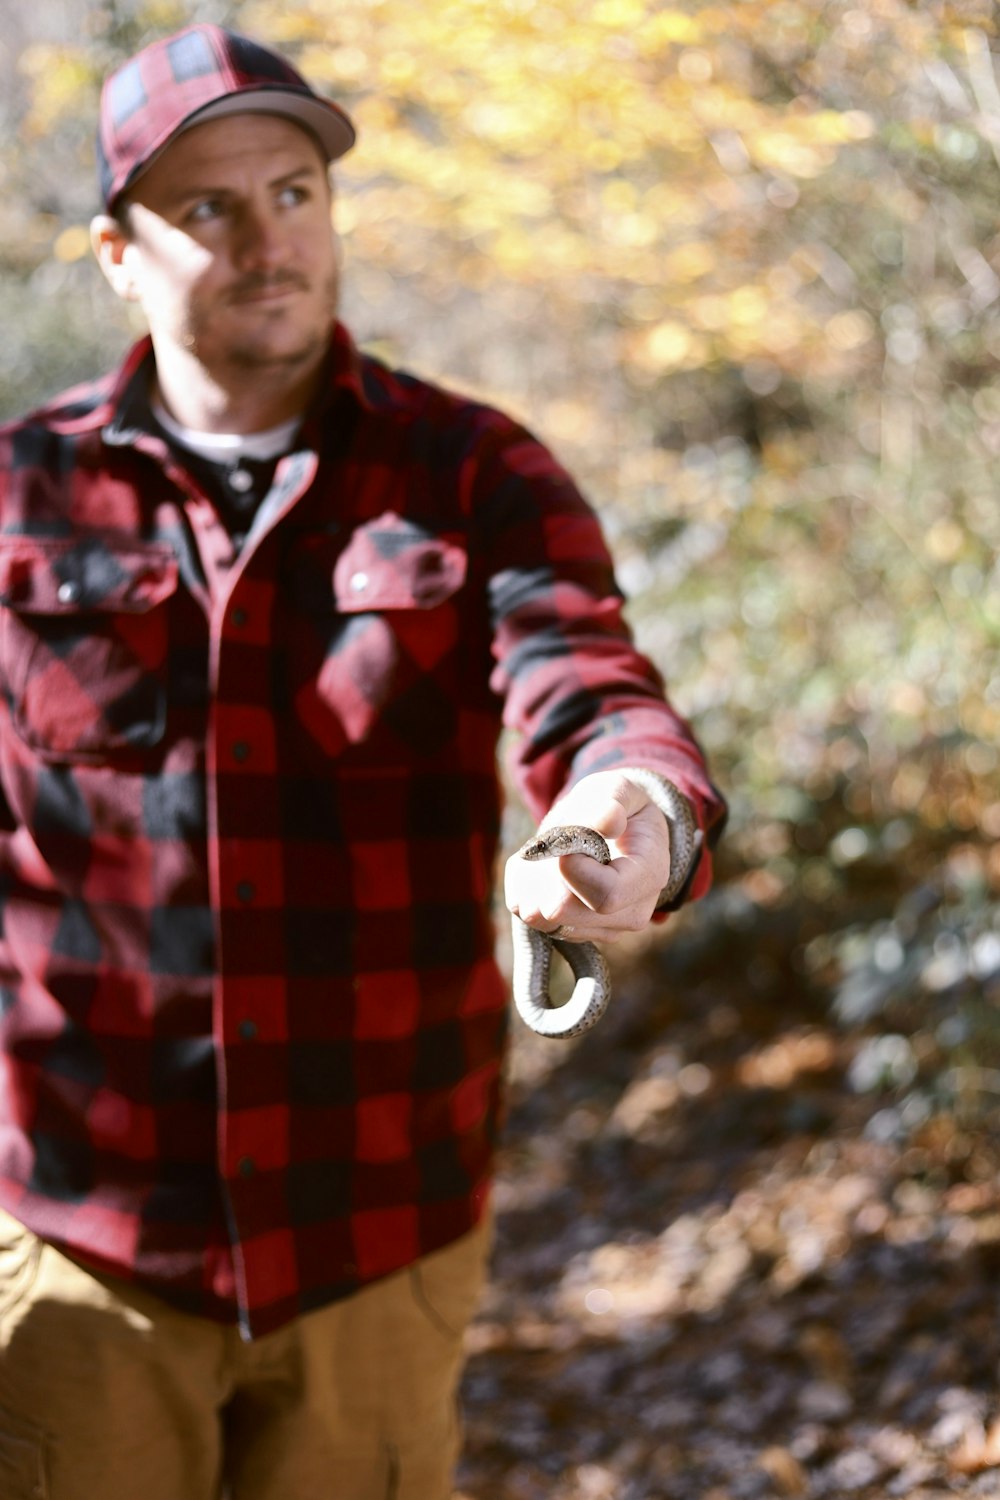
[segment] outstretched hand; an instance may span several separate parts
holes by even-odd
[[[529,926],[548,932],[559,927],[561,937],[571,941],[612,942],[647,925],[670,875],[670,841],[666,819],[644,788],[619,771],[595,772],[574,785],[551,809],[541,824],[542,829],[561,824],[581,824],[595,829],[605,837],[611,849],[612,862],[606,866],[580,853],[531,862],[514,855],[508,860],[505,873],[506,905]]]

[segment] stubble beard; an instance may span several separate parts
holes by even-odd
[[[192,312],[182,335],[183,346],[200,362],[230,371],[235,376],[243,377],[249,375],[287,381],[298,376],[320,362],[328,347],[330,331],[338,310],[339,296],[339,275],[334,269],[324,283],[319,312],[297,345],[279,350],[269,349],[264,341],[252,337],[249,333],[242,339],[238,334],[222,349],[212,351],[211,317]],[[289,278],[289,283],[307,287],[303,280]],[[239,307],[238,296],[234,306]]]

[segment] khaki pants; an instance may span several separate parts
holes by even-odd
[[[463,1335],[482,1286],[489,1236],[485,1226],[409,1269],[247,1345],[234,1329],[173,1311],[159,1299],[118,1280],[89,1274],[0,1211],[0,1497],[4,1500],[372,1500],[448,1500],[459,1439],[455,1392],[461,1368]]]

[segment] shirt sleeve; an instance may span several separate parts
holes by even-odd
[[[723,826],[726,810],[691,728],[670,704],[660,673],[635,646],[623,614],[623,596],[614,579],[611,558],[596,515],[551,453],[522,428],[498,421],[478,472],[474,531],[487,577],[494,663],[490,685],[504,700],[504,725],[514,733],[508,761],[513,780],[535,818],[540,818],[562,792],[589,773],[637,765],[667,777],[689,799],[704,837],[703,856],[687,896],[691,900],[705,893],[711,881],[711,848]]]

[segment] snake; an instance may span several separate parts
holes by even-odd
[[[524,1023],[534,1032],[547,1038],[570,1039],[590,1029],[604,1014],[611,995],[609,968],[599,949],[591,941],[571,942],[554,933],[530,927],[512,914],[513,967],[512,986],[515,1006]],[[621,774],[642,787],[667,820],[670,844],[670,877],[659,898],[658,906],[669,904],[681,892],[691,872],[701,840],[689,802],[672,783],[654,772],[632,767]],[[612,856],[607,842],[599,832],[585,825],[562,824],[540,829],[516,851],[519,857],[532,861],[582,852],[602,864],[609,864]],[[571,995],[564,1005],[553,1006],[548,992],[553,950],[559,953],[568,965],[576,982]]]

